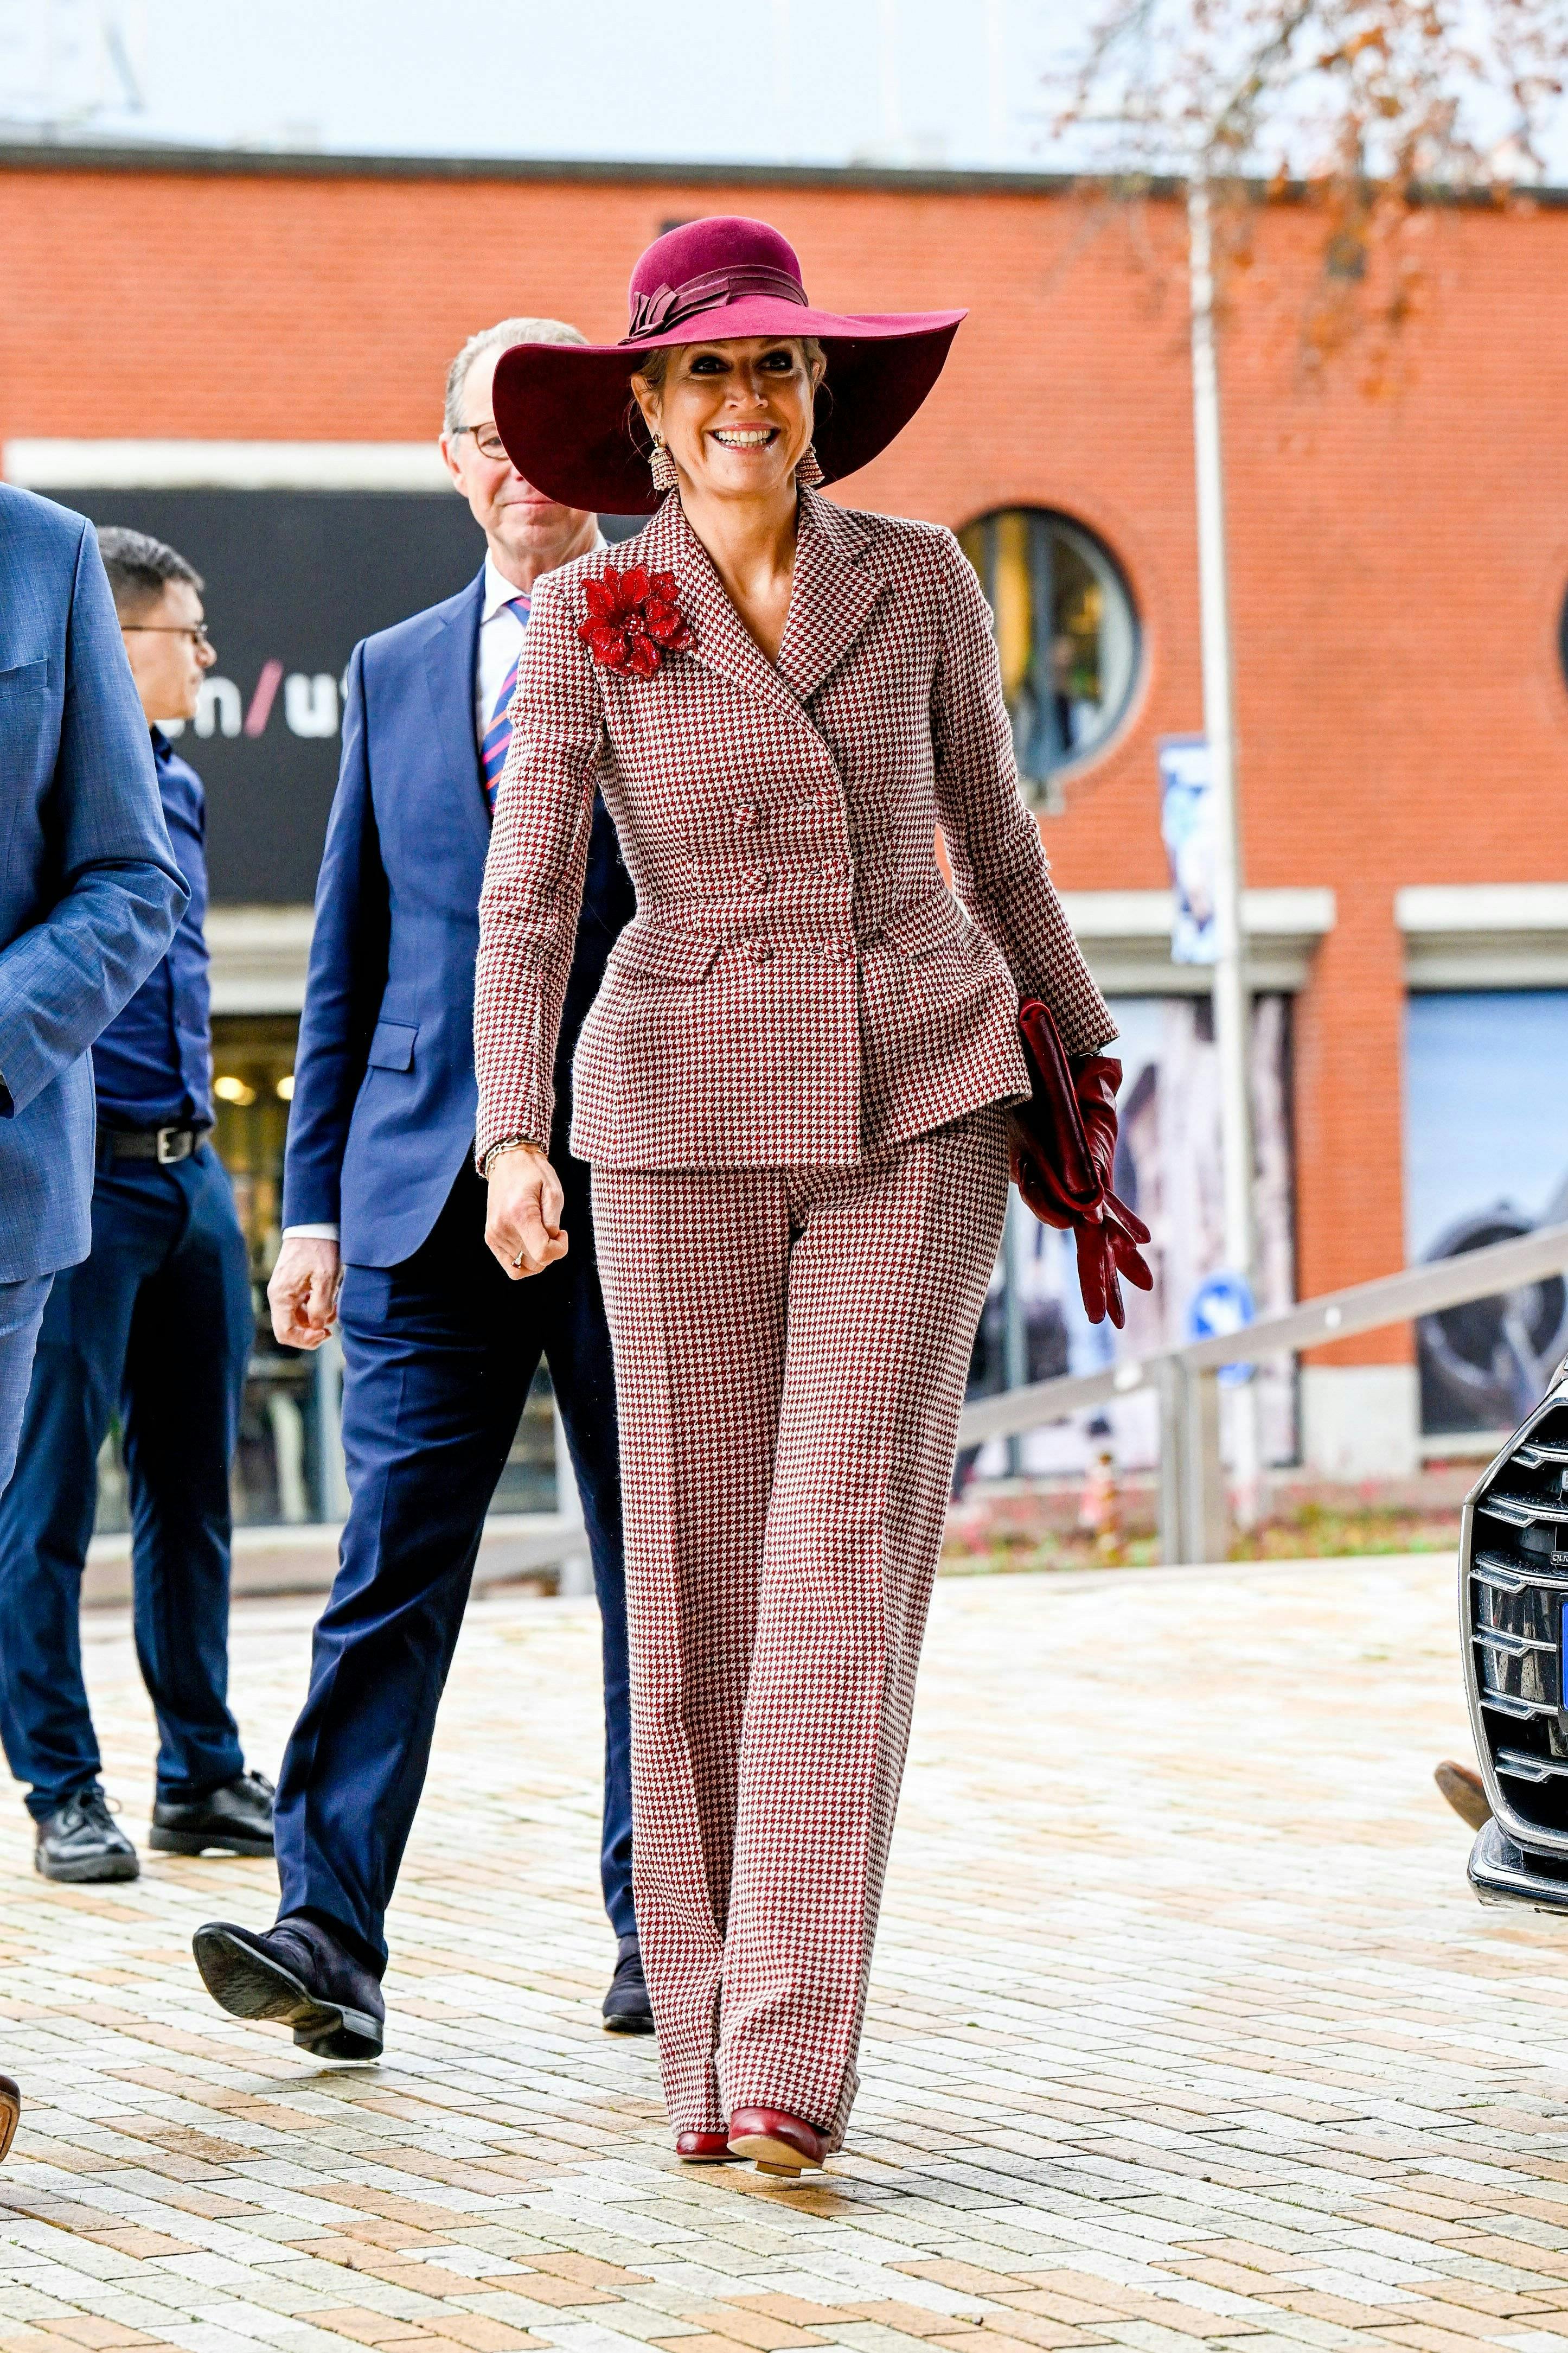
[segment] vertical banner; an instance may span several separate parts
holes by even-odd
[[[1169,862],[1174,901],[1171,952],[1173,962],[1203,965],[1216,961],[1215,918],[1215,819],[1209,747],[1203,734],[1163,737],[1157,744],[1161,797],[1161,828]]]

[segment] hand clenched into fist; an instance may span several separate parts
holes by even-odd
[[[330,1335],[335,1322],[342,1272],[339,1243],[321,1238],[285,1238],[267,1291],[275,1336],[281,1345],[310,1350],[320,1347]]]
[[[486,1242],[510,1279],[519,1281],[538,1273],[567,1254],[568,1240],[561,1223],[563,1206],[563,1189],[544,1151],[523,1144],[500,1151],[489,1163]]]

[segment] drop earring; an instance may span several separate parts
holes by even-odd
[[[677,487],[679,479],[675,464],[661,436],[656,433],[653,437],[653,449],[649,461],[653,490],[661,496]]]
[[[814,488],[821,484],[826,478],[813,444],[808,443],[795,467],[795,480],[798,488]]]

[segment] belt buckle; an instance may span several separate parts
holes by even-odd
[[[190,1131],[184,1127],[166,1126],[156,1130],[156,1158],[158,1165],[166,1166],[181,1162],[191,1154],[192,1144]]]

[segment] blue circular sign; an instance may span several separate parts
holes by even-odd
[[[1223,1269],[1205,1279],[1193,1297],[1186,1314],[1188,1338],[1194,1340],[1230,1335],[1247,1327],[1255,1320],[1256,1309],[1252,1290],[1245,1276]],[[1225,1386],[1237,1385],[1251,1377],[1254,1367],[1248,1363],[1235,1363],[1221,1368],[1217,1377]]]

